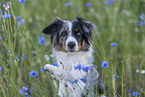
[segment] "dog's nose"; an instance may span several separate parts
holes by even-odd
[[[68,47],[71,49],[73,49],[75,46],[76,45],[75,42],[68,42]]]

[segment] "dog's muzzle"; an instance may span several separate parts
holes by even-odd
[[[78,44],[77,40],[73,37],[69,36],[71,37],[68,37],[67,41],[66,39],[66,45],[65,50],[68,52],[73,52],[78,51]]]
[[[68,42],[68,48],[70,49],[67,49],[71,52],[75,51],[75,49],[76,43],[74,42]]]

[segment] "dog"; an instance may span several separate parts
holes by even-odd
[[[46,27],[44,28],[42,32],[46,34],[51,36],[51,40],[50,43],[52,47],[52,50],[56,60],[57,64],[57,66],[55,66],[48,64],[45,65],[44,68],[45,69],[51,73],[55,78],[59,80],[59,86],[58,95],[61,97],[101,97],[98,95],[103,94],[104,89],[104,85],[102,83],[100,75],[96,68],[96,66],[92,64],[94,59],[92,53],[93,55],[92,42],[92,35],[94,31],[95,27],[94,23],[90,22],[87,21],[80,17],[77,17],[76,19],[72,21],[66,20],[62,20],[59,18],[56,19]]]

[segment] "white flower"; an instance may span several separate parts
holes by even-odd
[[[141,70],[140,72],[141,74],[145,74],[145,70]]]
[[[46,61],[49,61],[50,59],[48,55],[45,55],[44,57]]]
[[[55,57],[54,54],[51,54],[50,57],[53,58]]]
[[[100,97],[106,97],[103,93]]]
[[[136,72],[137,73],[141,70],[137,69]]]

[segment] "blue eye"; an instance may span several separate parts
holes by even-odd
[[[63,32],[62,35],[63,36],[67,36],[67,32]]]
[[[78,33],[75,34],[78,36],[80,36],[82,34],[78,32]]]

